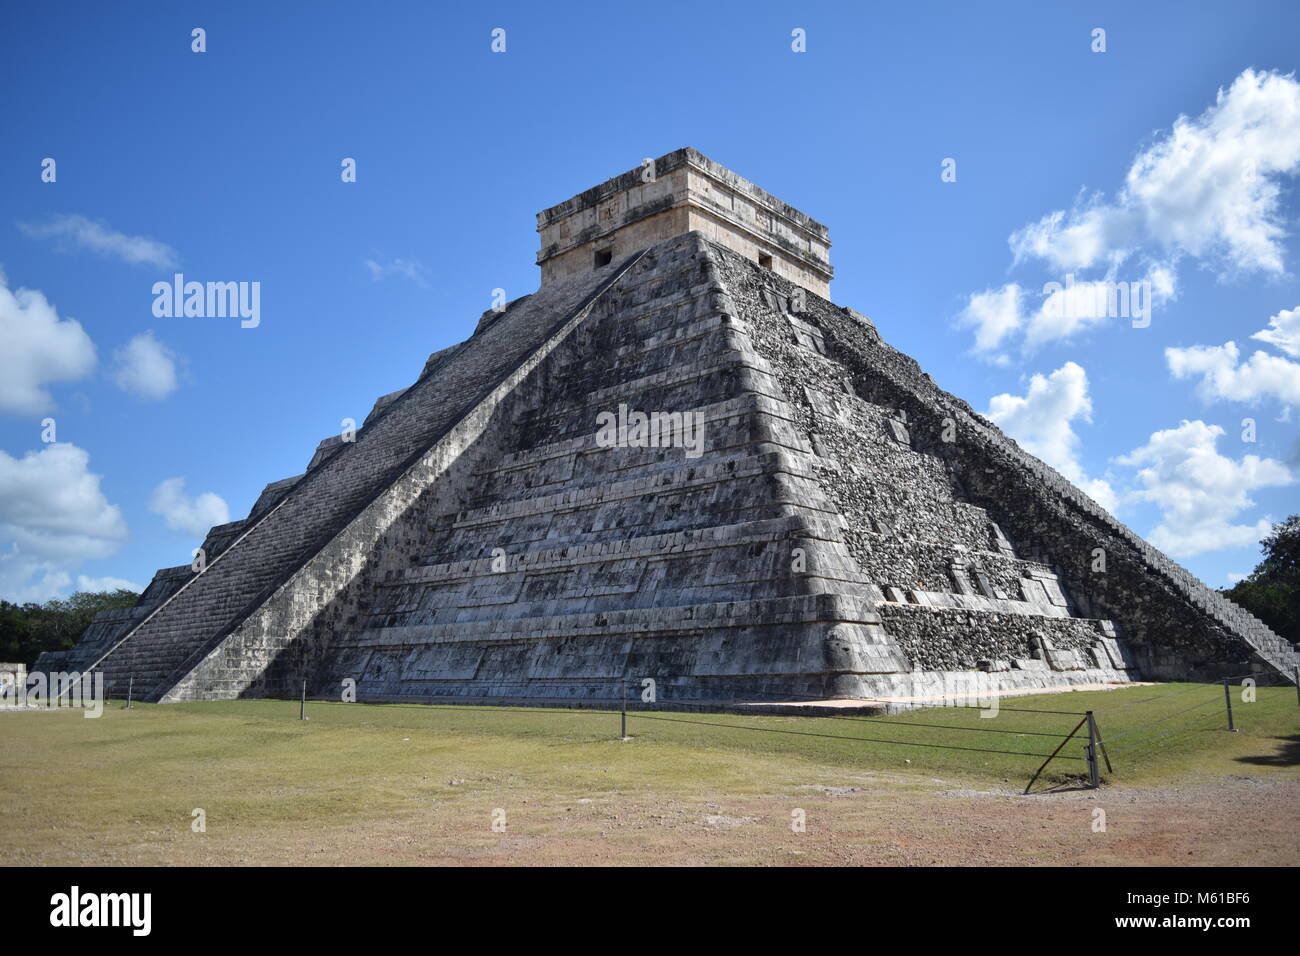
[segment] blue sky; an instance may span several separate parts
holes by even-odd
[[[1115,510],[1119,517],[1216,587],[1254,567],[1260,529],[1299,509],[1300,341],[1296,180],[1300,167],[1300,9],[1293,3],[740,4],[488,4],[448,11],[429,4],[260,3],[9,4],[0,11],[0,271],[0,598],[36,599],[120,580],[143,586],[157,567],[188,563],[206,522],[243,516],[266,482],[302,472],[318,440],[365,416],[375,397],[411,383],[429,353],[465,338],[499,286],[511,299],[537,288],[535,213],[650,157],[689,144],[829,225],[834,299],[872,316],[889,342]],[[260,282],[260,325],[244,329],[237,319],[156,318],[151,287],[179,270],[192,280]],[[1152,290],[1150,322],[1045,309],[1045,282],[1112,280]],[[342,158],[356,158],[357,182],[340,181]],[[207,52],[192,52],[192,28],[206,30]],[[492,29],[506,30],[506,52],[490,51]],[[43,419],[55,419],[57,443],[42,442]],[[806,52],[791,50],[793,29],[806,30]],[[56,181],[41,181],[44,158],[55,159]],[[942,181],[943,160],[956,160],[956,182]],[[1105,30],[1105,52],[1093,52],[1093,29]],[[1243,441],[1243,418],[1255,420],[1254,441]]]

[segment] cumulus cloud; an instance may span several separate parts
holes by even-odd
[[[1236,461],[1217,452],[1216,444],[1224,429],[1198,421],[1183,421],[1178,427],[1153,433],[1147,444],[1116,461],[1139,468],[1137,476],[1144,487],[1133,495],[1137,499],[1153,502],[1161,511],[1160,521],[1147,537],[1153,545],[1178,558],[1206,552],[1253,545],[1269,532],[1272,524],[1264,518],[1252,524],[1236,522],[1240,514],[1255,504],[1249,493],[1258,488],[1289,485],[1295,479],[1283,462],[1248,454]]]
[[[1077,420],[1090,422],[1092,408],[1086,371],[1075,362],[1068,362],[1048,376],[1034,374],[1024,396],[1001,394],[993,397],[985,416],[997,424],[1027,450],[1050,465],[1108,510],[1114,510],[1119,498],[1106,480],[1088,478],[1078,458],[1078,437],[1071,424]]]
[[[1286,235],[1279,209],[1280,179],[1300,171],[1300,86],[1292,75],[1244,70],[1226,91],[1220,88],[1214,104],[1196,117],[1178,116],[1169,132],[1140,153],[1129,168],[1122,188],[1111,202],[1096,195],[1067,211],[1058,210],[1013,234],[1009,242],[1017,263],[1035,257],[1063,270],[1115,265],[1144,247],[1158,248],[1164,255],[1214,259],[1227,271],[1258,271],[1277,274],[1284,271],[1282,241]]]
[[[56,310],[39,291],[20,288],[11,292],[4,275],[0,272],[0,412],[24,415],[38,414],[52,408],[55,402],[45,386],[53,383],[73,381],[83,378],[93,370],[97,360],[95,346],[80,324],[73,319],[60,319]]]
[[[83,248],[100,255],[129,263],[155,266],[161,268],[176,268],[179,263],[179,254],[169,245],[147,237],[129,235],[114,229],[106,222],[93,220],[81,215],[65,214],[34,223],[19,223],[20,230],[29,237],[41,239],[54,239],[63,248]]]
[[[185,494],[185,478],[175,477],[162,481],[151,494],[149,509],[163,517],[168,528],[198,537],[203,537],[211,527],[229,522],[229,508],[225,501],[214,493],[207,492],[191,497]]]
[[[162,399],[174,392],[178,386],[176,353],[156,339],[150,330],[133,337],[125,346],[115,351],[113,377],[116,384],[125,391],[147,399]]]
[[[1230,341],[1221,346],[1193,346],[1184,348],[1172,347],[1165,350],[1166,362],[1174,378],[1179,380],[1199,376],[1196,392],[1203,401],[1210,402],[1219,400],[1252,403],[1271,397],[1286,403],[1300,403],[1300,364],[1258,350],[1243,362],[1235,342]]]
[[[1294,309],[1280,311],[1268,319],[1268,327],[1251,335],[1253,339],[1267,342],[1290,355],[1300,358],[1300,306]]]
[[[0,596],[12,601],[40,601],[53,597],[71,584],[71,571],[84,561],[103,558],[115,553],[128,536],[127,525],[118,506],[110,504],[100,488],[100,476],[89,472],[89,453],[70,443],[55,443],[17,459],[0,450],[0,538],[8,550],[0,556]]]
[[[426,268],[417,261],[409,259],[395,258],[382,262],[372,258],[366,258],[364,264],[374,283],[390,277],[396,277],[408,279],[423,287],[427,285],[428,274]]]

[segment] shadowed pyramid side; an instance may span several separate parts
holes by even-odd
[[[379,412],[351,443],[343,443],[322,459],[259,517],[256,513],[225,548],[138,623],[96,662],[113,688],[124,687],[130,675],[146,699],[162,699],[234,630],[244,625],[314,555],[351,526],[380,493],[400,479],[459,427],[464,434],[489,413],[482,408],[504,379],[538,358],[576,313],[611,281],[607,276],[580,276],[513,303],[497,320],[435,362],[430,373]],[[344,587],[350,576],[349,563],[364,556],[338,554],[328,574],[315,580],[309,592],[293,590],[293,608],[273,621],[265,617],[259,641],[247,647],[241,672],[258,673],[280,645],[291,641],[302,621],[310,619],[314,599],[328,604],[330,587]],[[229,686],[205,688],[202,695],[233,696],[240,691],[237,678]],[[444,449],[439,460],[424,465],[435,470],[456,454]],[[391,515],[370,515],[381,526]],[[352,546],[362,547],[365,531]]]

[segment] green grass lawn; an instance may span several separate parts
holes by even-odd
[[[570,794],[616,792],[649,805],[661,798],[715,794],[743,797],[796,788],[851,773],[889,773],[902,787],[931,785],[936,774],[964,786],[1017,791],[1075,723],[1074,713],[1092,709],[1111,748],[1114,770],[1106,781],[1128,786],[1244,773],[1300,778],[1300,713],[1294,688],[1264,688],[1254,704],[1233,700],[1238,734],[1226,731],[1221,687],[1160,686],[1003,699],[993,720],[969,709],[932,708],[879,718],[825,718],[688,713],[628,714],[629,741],[620,741],[618,711],[308,702],[309,721],[298,721],[298,702],[260,700],[107,707],[101,719],[86,719],[77,711],[0,714],[0,833],[6,844],[54,840],[66,846],[111,832],[118,850],[138,832],[145,843],[170,840],[193,808],[203,807],[224,825],[250,833],[278,826],[335,826],[432,805],[483,815],[495,806],[564,799]],[[1044,774],[1039,787],[1080,779],[1084,773],[1081,740],[1075,739]]]
[[[647,750],[668,760],[650,762],[655,774],[677,784],[693,775],[691,755],[711,752],[794,757],[869,769],[913,769],[963,774],[986,782],[1008,778],[1025,782],[1087,710],[1093,710],[1115,766],[1107,781],[1146,782],[1189,770],[1226,771],[1237,761],[1265,767],[1289,765],[1278,744],[1300,730],[1300,712],[1294,688],[1260,688],[1257,701],[1244,704],[1235,688],[1233,712],[1237,733],[1227,733],[1223,690],[1218,686],[1168,684],[1160,686],[1003,699],[993,719],[972,708],[927,708],[890,716],[817,717],[628,711],[628,732],[634,746],[611,746],[621,731],[618,711],[454,705],[308,703],[309,721],[299,721],[297,701],[254,700],[134,706],[129,712],[113,701],[99,720],[84,719],[78,713],[27,715],[19,727],[10,715],[1,727],[6,768],[21,757],[16,751],[62,752],[71,763],[108,771],[96,755],[111,756],[111,765],[226,761],[240,758],[313,761],[340,746],[363,764],[400,759],[404,742],[436,747],[488,737],[498,748],[601,753],[628,773],[645,764]],[[1083,775],[1082,731],[1049,766],[1041,779],[1054,783]],[[346,746],[364,740],[365,749]]]

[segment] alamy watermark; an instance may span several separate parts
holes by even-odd
[[[164,281],[155,282],[151,288],[154,296],[153,315],[159,318],[186,317],[213,318],[240,317],[242,328],[256,328],[260,323],[260,281],[208,282],[186,281],[183,274],[176,272],[171,283]]]
[[[151,913],[152,897],[150,892],[81,892],[80,886],[72,885],[67,893],[56,893],[50,897],[51,912],[49,919],[50,925],[57,928],[98,927],[116,927],[129,928],[136,937],[148,936],[151,931]]]
[[[628,405],[620,403],[617,412],[603,411],[598,414],[596,442],[599,447],[664,448],[684,448],[687,458],[695,459],[703,455],[705,423],[701,412],[646,412],[628,409]]]
[[[937,699],[931,706],[978,708],[982,718],[993,718],[999,715],[1000,684],[996,677],[980,672],[945,673],[934,685],[927,684],[927,693]]]
[[[35,672],[24,674],[0,673],[0,710],[47,708],[82,709],[86,718],[97,718],[102,716],[105,701],[103,672],[84,673],[74,672]]]
[[[1133,328],[1144,328],[1150,325],[1152,308],[1152,285],[1149,280],[1127,281],[1100,280],[1076,282],[1073,274],[1066,274],[1064,284],[1053,281],[1047,282],[1041,291],[1047,297],[1042,306],[1042,314],[1049,318],[1131,318]]]

